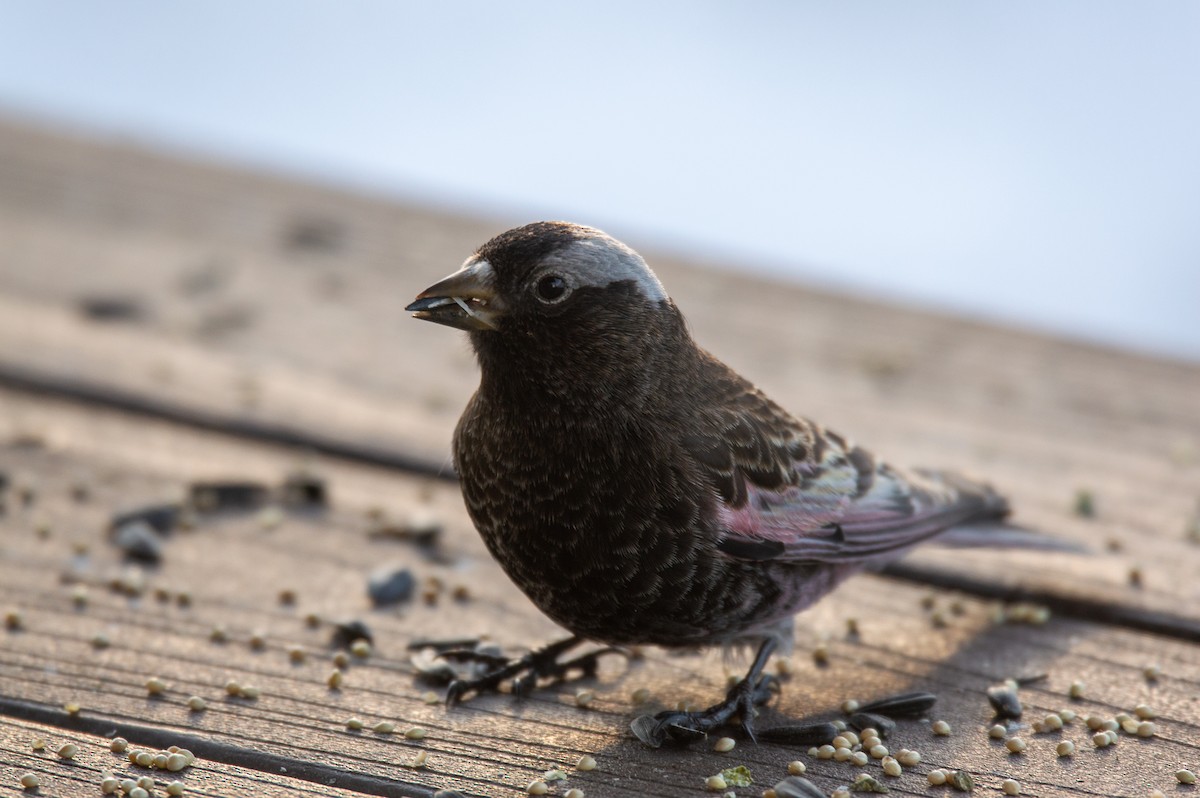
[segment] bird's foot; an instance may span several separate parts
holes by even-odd
[[[739,716],[740,729],[752,742],[757,740],[754,729],[755,707],[767,703],[779,690],[778,680],[772,675],[761,675],[740,680],[728,691],[723,701],[700,711],[665,711],[653,716],[643,716],[636,719],[631,725],[633,732],[643,743],[656,748],[669,741],[686,744],[702,739],[712,730],[727,725],[734,716]]]
[[[581,678],[595,677],[600,657],[611,653],[624,654],[620,649],[606,647],[566,660],[558,659],[561,655],[583,642],[582,638],[572,637],[551,644],[520,657],[511,659],[468,649],[452,650],[441,653],[442,657],[462,662],[474,662],[490,668],[484,675],[469,679],[457,679],[450,683],[446,697],[447,704],[452,706],[469,693],[478,693],[498,690],[501,684],[510,679],[513,695],[520,697],[532,692],[541,678],[564,679],[573,672],[578,672]]]

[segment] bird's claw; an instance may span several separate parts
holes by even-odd
[[[668,740],[682,744],[688,744],[705,738],[709,732],[726,724],[735,714],[740,716],[739,726],[746,737],[757,743],[754,727],[755,707],[766,703],[778,690],[778,681],[770,676],[762,676],[752,683],[744,678],[727,691],[725,700],[704,710],[694,712],[674,711],[665,711],[653,716],[641,716],[631,724],[632,732],[644,743],[656,749]]]
[[[560,655],[582,642],[582,638],[572,637],[554,643],[520,657],[511,659],[469,650],[446,651],[443,656],[460,661],[479,662],[492,667],[487,673],[472,679],[457,679],[448,686],[446,701],[448,707],[458,703],[466,694],[497,690],[501,683],[510,678],[513,696],[522,697],[532,692],[541,678],[565,679],[572,671],[578,671],[584,679],[595,676],[600,656],[612,653],[624,654],[620,649],[605,647],[565,661],[558,661]]]

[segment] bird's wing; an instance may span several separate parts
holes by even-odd
[[[721,498],[720,511],[726,534],[719,547],[732,557],[754,560],[778,559],[844,563],[888,559],[920,541],[954,526],[975,521],[996,522],[1009,511],[1005,500],[988,487],[953,475],[918,471],[903,472],[877,460],[872,454],[814,423],[790,416],[747,382],[731,373],[719,382],[719,392],[683,444]]]

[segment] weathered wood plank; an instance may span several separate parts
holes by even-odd
[[[450,431],[478,376],[467,348],[457,333],[404,319],[401,307],[414,292],[448,270],[484,238],[504,227],[293,182],[150,155],[131,148],[89,143],[0,123],[0,235],[8,244],[0,265],[0,367],[121,390],[160,404],[246,425],[280,426],[365,452],[382,450],[445,465]],[[957,467],[987,478],[1012,497],[1018,520],[1091,545],[1102,553],[1085,561],[998,554],[970,564],[978,578],[992,587],[1023,585],[1052,597],[1119,604],[1134,612],[1182,619],[1181,635],[1200,622],[1200,584],[1192,578],[1200,552],[1183,534],[1200,500],[1200,366],[1136,356],[775,283],[732,271],[714,271],[648,253],[702,341],[795,412],[819,419],[899,463]],[[79,314],[81,296],[132,298],[145,312],[130,323],[98,323]],[[912,561],[945,575],[959,572],[959,554],[929,551]],[[1076,491],[1095,495],[1096,519],[1073,514]],[[33,412],[9,424],[54,425]],[[1128,584],[1135,567],[1142,573],[1142,588]]]
[[[520,703],[507,696],[484,696],[450,710],[425,701],[408,663],[407,641],[426,636],[488,635],[508,648],[555,638],[557,629],[535,612],[488,558],[460,507],[454,487],[330,461],[317,464],[330,481],[336,506],[324,516],[287,515],[276,529],[264,529],[255,515],[210,518],[168,540],[163,566],[147,573],[147,593],[135,601],[106,589],[104,580],[120,563],[102,535],[106,518],[119,506],[177,495],[186,481],[220,474],[274,481],[297,462],[296,454],[110,413],[42,402],[38,406],[58,422],[44,429],[50,448],[0,447],[0,469],[38,492],[28,508],[11,495],[0,528],[0,606],[20,609],[25,629],[0,633],[0,716],[39,711],[38,721],[70,729],[63,703],[81,703],[83,721],[110,728],[189,737],[200,756],[244,768],[283,762],[308,768],[306,779],[360,777],[395,793],[451,787],[476,795],[517,795],[545,770],[560,767],[590,796],[695,795],[704,777],[734,764],[747,764],[760,786],[782,777],[787,760],[801,758],[824,789],[848,782],[859,771],[848,764],[815,760],[780,745],[741,745],[728,755],[706,748],[650,751],[628,737],[632,690],[646,686],[660,705],[710,701],[722,691],[725,670],[719,652],[671,656],[651,649],[644,661],[604,663],[593,710],[574,707],[572,686],[549,686]],[[926,794],[924,773],[933,766],[968,767],[990,791],[1006,776],[1019,778],[1030,795],[1144,795],[1150,787],[1171,790],[1174,770],[1200,761],[1200,659],[1195,645],[1058,617],[1043,626],[994,625],[989,604],[951,594],[937,596],[948,625],[934,628],[919,588],[863,576],[799,619],[795,675],[760,721],[765,726],[790,718],[835,715],[842,700],[929,688],[941,697],[934,715],[953,724],[955,735],[937,739],[922,722],[903,721],[891,745],[920,749],[924,762],[890,784],[898,794]],[[1158,709],[1159,734],[1149,741],[1126,737],[1113,749],[1094,751],[1078,721],[1057,735],[1030,735],[1030,752],[1013,758],[985,734],[990,714],[982,690],[1002,678],[1045,673],[1047,679],[1023,689],[1027,721],[1063,706],[1111,715],[1146,701]],[[398,612],[370,610],[363,589],[366,573],[389,559],[408,563],[419,576],[470,585],[470,602],[414,603]],[[367,538],[365,509],[380,503],[397,517],[421,504],[445,521],[447,565],[427,561],[407,546]],[[327,618],[363,617],[376,633],[376,653],[350,664],[343,689],[331,692],[324,681],[331,666],[327,628],[309,629],[302,619],[310,611]],[[423,741],[344,730],[350,715],[428,729]],[[91,582],[86,607],[79,609],[59,575],[66,570]],[[231,678],[262,689],[257,701],[226,698],[223,685]],[[3,397],[4,417],[36,418],[26,399]],[[1059,739],[1075,739],[1080,753],[1062,762],[1052,752]],[[148,699],[143,682],[154,674],[168,682],[164,697]],[[597,771],[576,774],[570,766],[584,752],[600,761]],[[188,607],[155,599],[155,588],[191,596]],[[814,667],[809,654],[822,641],[831,653],[829,667]],[[1087,698],[1073,703],[1065,694],[1076,678],[1088,682]],[[192,693],[208,700],[208,711],[192,714],[183,704]],[[1160,664],[1164,675],[1152,684],[1141,675],[1151,660]],[[228,627],[229,643],[208,640],[214,623]],[[98,651],[90,642],[97,632],[108,633],[112,646]],[[421,750],[429,753],[425,769],[405,768]],[[247,645],[254,630],[266,632],[262,651]],[[280,606],[282,589],[296,591],[296,606]],[[290,645],[302,646],[306,662],[290,662]],[[859,639],[844,635],[849,617],[858,621]],[[88,501],[71,498],[79,484],[89,487]],[[241,789],[232,783],[211,790],[228,795]],[[87,568],[78,560],[87,545]]]

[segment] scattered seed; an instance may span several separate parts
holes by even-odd
[[[160,752],[154,755],[151,767],[158,769],[166,769],[169,756],[166,752]]]
[[[805,774],[806,770],[806,766],[801,760],[794,760],[788,763],[787,768],[789,775],[798,776]]]
[[[396,728],[393,723],[386,721],[380,721],[373,726],[372,729],[375,733],[382,734],[392,734]]]
[[[1020,737],[1013,737],[1006,741],[1005,745],[1008,751],[1012,754],[1019,754],[1024,753],[1027,749],[1027,743]]]
[[[227,694],[231,696],[236,696],[240,695],[242,689],[240,683],[234,680],[229,680],[224,684],[224,689]]]
[[[888,757],[884,760],[882,765],[883,771],[886,775],[893,777],[899,777],[903,771],[900,763],[896,759]]]
[[[1021,788],[1019,782],[1010,778],[1004,780],[1001,785],[1003,791],[1005,795],[1015,796],[1021,794]]]
[[[346,668],[350,664],[349,655],[343,651],[338,651],[333,656],[331,660],[333,665],[337,668],[342,669]],[[453,674],[453,670],[447,665],[444,665],[450,674]]]
[[[149,751],[142,750],[137,752],[135,757],[133,759],[134,763],[139,766],[148,768],[153,766],[154,760],[154,754]]]
[[[1156,718],[1156,714],[1153,708],[1145,704],[1139,704],[1134,711],[1137,717],[1144,720]]]
[[[860,751],[851,753],[850,760],[854,764],[860,767],[867,765],[870,760],[870,758],[866,752]]]
[[[896,757],[900,764],[905,767],[912,767],[918,764],[921,760],[920,752],[903,749],[897,753]]]
[[[812,657],[815,664],[819,666],[824,666],[828,664],[829,660],[829,652],[827,646],[823,644],[819,644],[812,650]]]
[[[107,795],[115,794],[120,787],[120,780],[110,776],[103,779],[100,784],[101,793]]]
[[[190,712],[204,712],[207,708],[207,703],[202,697],[196,696],[192,696],[187,699],[187,705]]]
[[[172,753],[167,756],[165,764],[165,769],[171,772],[177,772],[187,767],[189,763],[187,757],[180,753]]]
[[[1145,738],[1152,737],[1157,733],[1156,724],[1151,721],[1143,721],[1138,724],[1136,731],[1137,736]]]
[[[165,682],[161,679],[157,677],[150,677],[145,683],[145,688],[150,696],[158,696],[164,694],[167,689]]]
[[[1079,489],[1076,493],[1074,504],[1074,511],[1076,515],[1085,518],[1094,518],[1096,514],[1095,502],[1094,497],[1091,491],[1087,489]]]
[[[564,780],[568,778],[567,774],[563,771],[559,769],[552,769],[547,771],[543,775],[543,780],[549,783]]]
[[[427,732],[424,728],[418,727],[413,727],[406,730],[404,733],[405,738],[411,740],[422,740],[426,738]]]
[[[155,785],[155,781],[153,777],[147,776],[143,776],[137,779],[137,786],[147,790],[152,790]]]
[[[1057,713],[1064,724],[1068,724],[1074,721],[1077,716],[1076,712],[1070,709],[1061,709]]]
[[[823,760],[828,760],[833,759],[836,750],[832,745],[826,744],[819,747],[817,757]]]
[[[858,774],[850,789],[855,792],[886,793],[889,789],[868,773]]]
[[[1075,751],[1075,744],[1071,741],[1067,740],[1061,742],[1057,745],[1056,752],[1058,757],[1070,757],[1074,755]]]
[[[241,687],[239,694],[240,697],[250,700],[256,700],[260,697],[261,693],[260,689],[258,687],[251,685],[246,685]]]
[[[990,738],[995,739],[1002,739],[1007,735],[1007,730],[1005,726],[1000,724],[995,724],[990,728],[988,733]]]
[[[882,759],[890,754],[888,750],[884,745],[881,744],[872,746],[869,750],[870,756],[875,759]]]
[[[931,730],[935,736],[949,736],[952,730],[949,723],[943,720],[939,720],[934,722],[931,726]]]
[[[718,774],[706,778],[705,783],[706,790],[713,791],[723,791],[728,787],[727,783],[722,775]],[[533,794],[532,789],[533,785],[530,785],[530,793]]]
[[[1149,664],[1143,670],[1143,675],[1146,680],[1153,682],[1158,681],[1162,673],[1161,668],[1158,664]]]
[[[928,783],[934,786],[939,786],[945,784],[947,781],[947,775],[942,769],[932,769],[927,774]]]
[[[969,792],[973,791],[974,785],[974,781],[972,776],[968,771],[962,770],[957,770],[947,775],[947,782],[955,789],[959,791]]]
[[[332,670],[327,678],[327,684],[330,689],[338,690],[342,687],[344,680],[344,674],[340,669],[336,668]]]
[[[225,643],[228,639],[228,633],[225,627],[221,625],[215,625],[211,630],[209,636],[210,641],[216,643]]]
[[[793,673],[794,667],[793,663],[790,657],[779,657],[775,662],[776,672],[781,676],[789,676]]]
[[[631,696],[631,702],[635,705],[641,705],[649,702],[651,697],[650,691],[646,688],[639,688],[634,690]]]
[[[847,699],[841,706],[841,711],[845,714],[852,715],[858,711],[860,705],[858,701],[853,699]]]
[[[353,641],[350,646],[350,653],[356,657],[361,658],[366,658],[370,656],[372,652],[372,648],[371,643],[364,639],[360,638]]]
[[[356,717],[352,717],[346,721],[345,725],[348,730],[357,731],[364,729],[364,724],[362,720]]]
[[[1070,685],[1069,692],[1070,699],[1080,699],[1084,697],[1086,693],[1086,683],[1081,680],[1076,680]]]
[[[287,650],[289,661],[298,665],[306,661],[307,655],[306,651],[299,645],[290,645]]]
[[[44,751],[46,747],[46,742],[44,738],[35,738],[32,743],[32,750],[37,752]]]
[[[1093,743],[1096,748],[1103,748],[1110,745],[1110,739],[1106,731],[1095,732],[1092,738]]]
[[[5,612],[4,621],[6,630],[15,631],[20,630],[24,628],[24,622],[23,617],[19,610],[9,610]]]
[[[720,753],[725,753],[733,750],[736,745],[736,741],[732,738],[728,737],[719,738],[714,745],[713,750]]]
[[[137,788],[137,781],[131,778],[128,778],[120,780],[119,785],[120,790],[127,795],[134,789]]]
[[[1105,733],[1108,738],[1109,745],[1114,745],[1118,742],[1119,738],[1117,732],[1114,730],[1107,730]]]
[[[20,777],[19,782],[21,787],[28,790],[38,788],[40,784],[38,777],[32,773],[25,773]]]
[[[1178,781],[1183,784],[1195,784],[1197,780],[1196,774],[1190,770],[1186,769],[1179,769],[1175,775]]]
[[[576,763],[575,768],[580,771],[591,771],[596,769],[597,765],[596,759],[589,755],[582,755]]]
[[[851,757],[853,753],[849,748],[835,748],[833,756],[834,760],[839,762],[848,761]]]
[[[563,798],[584,798],[585,792],[578,788],[570,788],[563,794]]]
[[[266,636],[264,632],[260,631],[253,631],[248,641],[248,645],[252,650],[259,651],[265,648],[266,644]]]
[[[127,798],[150,798],[150,794],[147,789],[140,786],[136,786],[127,793]]]
[[[538,780],[534,780],[529,783],[526,788],[529,795],[543,795],[547,794],[549,790],[548,786],[544,781]]]
[[[185,790],[185,786],[183,782],[179,781],[173,781],[166,785],[165,790],[168,796],[182,796]]]

